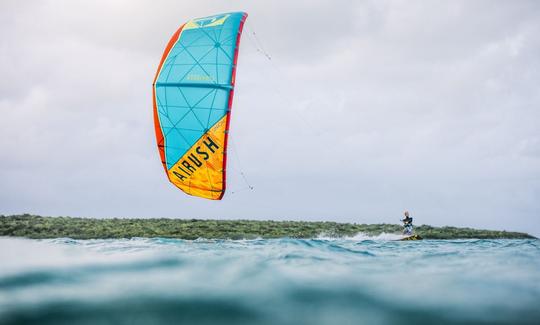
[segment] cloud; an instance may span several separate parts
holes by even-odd
[[[540,235],[539,213],[540,175],[538,129],[540,118],[540,40],[538,36],[540,7],[535,1],[506,2],[334,1],[212,2],[43,1],[30,4],[7,0],[0,9],[0,74],[0,206],[5,214],[29,211],[41,214],[87,216],[156,216],[179,217],[322,219],[363,222],[396,222],[402,209],[410,209],[421,223],[461,225],[529,231]],[[246,10],[250,15],[242,38],[232,122],[233,157],[229,166],[230,192],[222,202],[209,202],[186,196],[167,183],[155,148],[151,103],[151,83],[165,44],[179,25],[188,19],[233,10]],[[239,170],[243,171],[256,190],[248,191]],[[260,46],[271,55],[271,61],[259,52]]]

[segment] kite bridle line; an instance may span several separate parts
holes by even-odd
[[[253,27],[253,23],[246,21],[245,26],[247,35],[250,40],[250,43],[261,56],[265,58],[265,61],[269,62],[270,65],[274,71],[278,75],[285,75],[281,69],[277,66],[272,58],[273,58],[264,48]],[[288,93],[282,90],[283,86],[281,84],[273,82],[275,84],[271,87],[267,87],[274,93],[274,97],[278,99],[283,107],[287,106],[286,100],[290,102],[294,102],[288,94]],[[296,119],[302,123],[309,130],[311,130],[312,135],[317,137],[321,135],[321,133],[313,131],[317,129],[311,125],[300,113],[293,109],[291,110],[294,114]],[[295,87],[290,84],[286,86],[290,89]]]

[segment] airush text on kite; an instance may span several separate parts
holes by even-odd
[[[187,159],[184,158],[180,163],[182,165],[177,164],[174,166],[178,169],[172,172],[176,177],[182,181],[186,180],[190,176],[199,168],[204,165],[201,160],[207,161],[210,157],[210,155],[215,153],[220,147],[212,140],[210,136],[206,136],[206,139],[202,142],[205,146],[198,146],[194,148],[186,155]]]

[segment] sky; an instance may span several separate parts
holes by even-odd
[[[404,210],[410,210],[416,224],[446,225],[520,231],[540,235],[540,1],[69,1],[2,1],[0,5],[0,214],[28,213],[53,216],[313,220],[366,223],[398,223]],[[231,124],[227,193],[222,201],[211,201],[187,196],[168,182],[156,148],[152,110],[152,82],[165,46],[176,29],[189,19],[232,11],[245,11],[249,14],[241,41]]]

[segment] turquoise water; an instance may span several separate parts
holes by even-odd
[[[226,240],[203,240],[189,241],[166,239],[86,240],[59,239],[42,241],[7,238],[0,238],[0,324],[423,324],[448,324],[473,323],[496,324],[540,324],[540,240],[476,240],[397,242],[389,235],[374,238],[359,236],[347,239],[291,239],[230,241]]]

